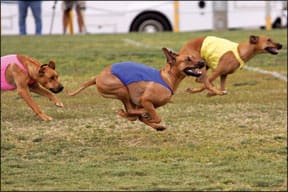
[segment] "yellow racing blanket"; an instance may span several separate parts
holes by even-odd
[[[244,66],[244,62],[240,57],[237,48],[239,44],[225,39],[212,36],[207,36],[203,42],[200,54],[202,58],[206,61],[208,66],[213,70],[217,67],[220,59],[226,52],[231,51],[232,51],[237,60],[240,64],[240,69]]]

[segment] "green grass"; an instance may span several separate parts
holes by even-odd
[[[228,77],[227,83],[228,95],[209,98],[205,97],[206,92],[191,95],[185,92],[186,87],[198,86],[192,78],[185,78],[174,96],[173,101],[157,110],[168,129],[163,132],[157,132],[140,122],[129,122],[117,116],[115,112],[122,107],[120,101],[101,98],[94,87],[88,88],[76,97],[68,97],[63,93],[56,95],[64,102],[65,108],[57,108],[47,99],[33,94],[33,98],[43,111],[54,118],[52,122],[42,122],[15,92],[1,92],[1,190],[6,191],[72,190],[117,191],[121,190],[176,191],[208,191],[287,191],[287,83],[272,76],[245,70],[241,70]],[[1,55],[14,53],[30,55],[45,63],[50,59],[55,60],[60,79],[67,90],[74,90],[83,82],[97,74],[106,66],[119,61],[132,60],[159,68],[165,65],[165,58],[159,47],[168,47],[178,51],[187,40],[203,35],[214,35],[227,38],[238,42],[246,40],[250,34],[268,34],[285,46],[279,55],[258,55],[246,64],[287,75],[287,30],[263,31],[241,31],[178,33],[103,35],[69,36],[1,36]],[[143,43],[151,47],[137,47],[124,42],[125,37]],[[215,84],[219,86],[218,79]]]

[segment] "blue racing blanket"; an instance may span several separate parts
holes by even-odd
[[[171,91],[171,94],[173,94],[173,91],[169,86],[162,78],[160,74],[160,70],[147,66],[143,64],[127,61],[125,62],[121,62],[113,64],[112,67],[111,72],[121,80],[123,84],[128,85],[135,82],[144,81],[152,81],[158,83],[162,85]]]

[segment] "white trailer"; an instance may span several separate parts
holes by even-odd
[[[140,32],[177,31],[181,32],[205,30],[215,30],[215,24],[215,1],[206,1],[202,0],[200,1],[86,1],[86,9],[84,13],[87,32],[92,33],[117,33]],[[266,11],[267,1],[227,1],[227,29],[238,28],[254,28],[265,27],[266,23]],[[42,1],[42,19],[43,25],[42,34],[49,34],[52,27],[52,34],[62,34],[62,2],[60,1]],[[17,1],[5,1],[1,0],[1,35],[13,35],[18,34],[18,8]],[[287,1],[270,1],[270,10],[271,20],[273,27],[287,27]],[[27,20],[27,34],[34,34],[35,29],[34,20],[31,12],[29,9]],[[77,23],[75,10],[73,11],[74,25],[74,32],[77,33]],[[53,12],[56,17],[52,23]],[[56,2],[55,10],[52,8]]]

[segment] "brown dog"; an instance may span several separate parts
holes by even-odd
[[[80,88],[74,92],[68,94],[74,96],[84,89],[92,85],[96,84],[99,93],[104,97],[117,99],[121,100],[125,107],[125,111],[121,109],[117,114],[131,121],[134,121],[138,119],[148,125],[157,130],[165,130],[164,126],[159,124],[161,120],[155,109],[169,102],[173,94],[186,75],[197,76],[201,76],[201,71],[197,69],[204,67],[204,62],[201,60],[195,60],[190,56],[184,55],[180,55],[163,47],[163,51],[167,59],[167,65],[159,71],[153,68],[138,63],[128,62],[117,63],[107,67],[96,77],[80,86]]]
[[[52,120],[52,118],[42,112],[35,102],[32,99],[29,90],[33,92],[47,97],[54,102],[57,107],[63,107],[63,103],[56,98],[50,91],[54,93],[58,93],[62,91],[64,87],[59,83],[57,74],[55,70],[55,64],[53,61],[49,61],[49,64],[42,64],[35,59],[27,56],[21,55],[9,55],[1,57],[1,91],[13,90],[17,89],[18,93],[24,100],[41,119],[46,120]]]
[[[205,60],[206,64],[206,69],[212,68],[212,72],[210,76],[206,78],[202,76],[196,79],[196,82],[203,82],[204,80],[205,85],[201,87],[197,88],[188,88],[187,91],[191,93],[195,93],[200,92],[207,88],[210,92],[206,95],[208,96],[221,95],[226,94],[225,86],[227,75],[232,73],[236,71],[239,67],[242,68],[245,62],[246,62],[256,55],[262,53],[278,54],[278,50],[282,48],[281,44],[273,41],[270,37],[264,36],[263,35],[259,36],[251,35],[248,41],[243,42],[238,44],[227,40],[215,37],[207,36],[209,37],[201,37],[190,41],[185,44],[181,49],[179,53],[180,54],[192,55],[196,58],[201,58]],[[212,81],[216,79],[220,75],[220,91],[216,90],[211,85]]]

